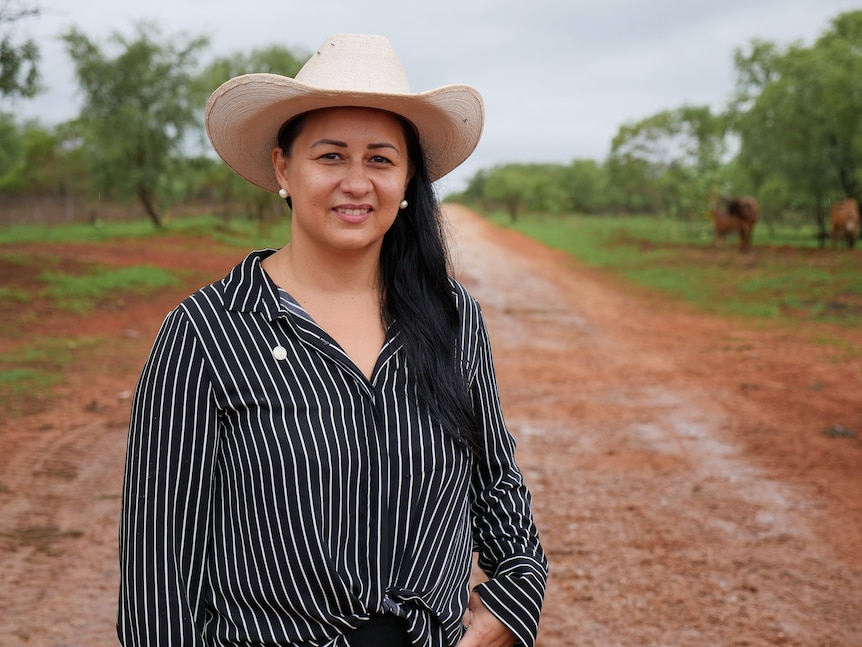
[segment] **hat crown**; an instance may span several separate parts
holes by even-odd
[[[390,42],[383,36],[341,33],[330,36],[294,77],[268,73],[243,74],[226,81],[213,92],[206,105],[204,119],[207,134],[215,150],[232,169],[256,186],[276,193],[280,188],[272,163],[273,149],[278,146],[277,135],[283,124],[299,116],[319,109],[353,107],[383,110],[399,116],[412,126],[417,135],[429,178],[433,181],[442,177],[462,163],[476,147],[483,128],[484,110],[481,96],[474,88],[464,85],[448,85],[417,94],[411,93],[405,71]]]
[[[410,94],[410,88],[406,73],[389,40],[382,36],[375,35],[342,33],[330,36],[294,77],[296,81],[315,88],[342,91],[383,93],[388,94]]]

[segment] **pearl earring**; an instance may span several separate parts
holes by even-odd
[[[404,209],[408,206],[409,202],[405,199],[403,199],[399,204],[399,208],[403,210]]]
[[[286,199],[289,195],[287,190],[283,188],[279,189],[278,194],[282,199]]]

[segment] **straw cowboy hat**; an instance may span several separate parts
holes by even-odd
[[[464,85],[449,85],[421,93],[411,93],[405,72],[390,42],[380,35],[337,34],[328,38],[294,78],[265,73],[243,75],[225,82],[209,98],[205,111],[206,132],[215,150],[230,168],[250,182],[266,190],[277,192],[279,188],[271,162],[271,152],[276,147],[278,132],[284,123],[305,112],[328,107],[363,107],[381,109],[400,115],[413,125],[418,135],[432,181],[444,176],[463,162],[477,146],[483,127],[484,111],[481,96],[474,88]]]

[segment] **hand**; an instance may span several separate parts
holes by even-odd
[[[474,591],[470,596],[468,604],[468,610],[465,615],[467,630],[462,640],[455,647],[514,647],[516,636],[485,607],[478,593]]]

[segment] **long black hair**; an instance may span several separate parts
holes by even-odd
[[[462,447],[474,453],[480,450],[479,433],[471,397],[460,359],[460,319],[449,275],[450,264],[440,206],[428,173],[423,151],[414,128],[402,117],[394,115],[402,125],[413,170],[413,175],[404,194],[409,206],[401,210],[383,239],[380,258],[380,275],[382,294],[382,315],[387,324],[395,325],[411,372],[415,376],[418,404]],[[292,144],[301,131],[306,113],[287,122],[278,133],[278,144],[286,156],[290,157]]]

